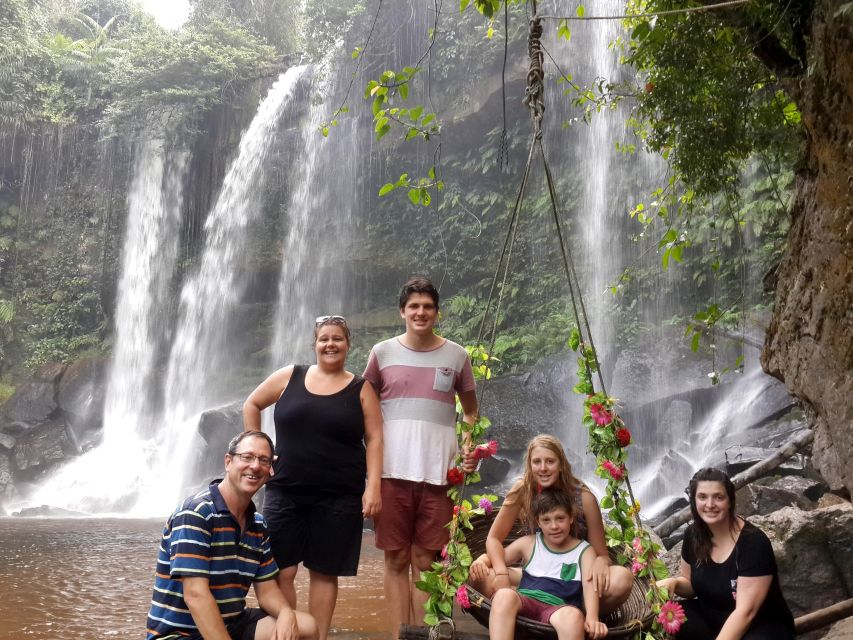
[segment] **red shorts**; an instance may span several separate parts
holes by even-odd
[[[446,526],[451,521],[453,504],[447,494],[448,487],[391,478],[382,478],[381,483],[382,510],[374,519],[376,547],[388,551],[397,551],[415,545],[428,550],[439,550],[449,541],[449,531]]]
[[[560,609],[567,606],[574,606],[569,604],[559,605],[552,605],[521,594],[517,594],[521,601],[522,606],[517,615],[523,617],[541,622],[545,624],[550,624],[550,619],[553,614]]]

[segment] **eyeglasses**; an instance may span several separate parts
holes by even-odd
[[[315,326],[318,326],[327,323],[342,324],[346,325],[346,320],[343,316],[337,315],[325,315],[323,316],[318,316],[315,320]]]
[[[232,457],[237,458],[242,462],[248,465],[253,464],[256,460],[261,467],[268,468],[272,465],[272,459],[265,456],[256,456],[250,453],[231,453]]]

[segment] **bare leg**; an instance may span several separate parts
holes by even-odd
[[[550,624],[555,628],[559,640],[583,640],[585,635],[584,626],[585,619],[583,613],[578,609],[572,606],[568,606],[558,609],[549,619]]]
[[[338,577],[309,570],[310,581],[309,586],[308,609],[316,622],[319,640],[326,640],[335,608],[338,589]]]
[[[317,640],[317,628],[313,617],[308,613],[297,611],[296,614],[300,640]],[[276,619],[268,615],[257,623],[254,640],[269,640],[272,636],[275,626]]]
[[[494,595],[496,588],[494,583],[495,579],[494,570],[490,568],[487,577],[483,580],[468,580],[469,584],[486,597],[490,598]],[[521,570],[516,567],[509,567],[508,570],[511,586],[518,586],[521,578]]]
[[[277,578],[277,582],[287,601],[291,608],[296,609],[297,599],[294,581],[298,570],[298,565],[294,565],[280,570],[280,572]]]
[[[398,638],[401,624],[409,622],[411,608],[410,585],[409,577],[411,558],[410,548],[403,549],[384,552],[384,589],[392,638]]]
[[[518,612],[521,607],[521,601],[518,595],[512,588],[502,588],[495,593],[492,602],[492,606],[489,618],[489,640],[513,640],[515,633],[515,625]]]
[[[410,624],[422,626],[424,625],[423,619],[425,614],[424,606],[428,599],[428,594],[416,588],[415,583],[421,579],[420,572],[429,570],[438,550],[430,550],[413,544],[411,548],[411,609],[409,621]]]
[[[633,576],[631,572],[628,568],[617,565],[612,565],[609,569],[609,586],[607,590],[600,598],[600,610],[602,615],[614,611],[623,603],[627,600],[630,595],[633,585]]]

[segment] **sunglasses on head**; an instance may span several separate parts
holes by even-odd
[[[323,324],[329,323],[340,324],[346,324],[346,320],[343,316],[337,315],[326,315],[322,316],[318,316],[315,320],[315,326],[319,326]]]

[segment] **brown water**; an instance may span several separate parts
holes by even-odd
[[[153,572],[163,521],[120,519],[36,519],[0,518],[0,640],[89,640],[96,638],[140,639],[145,637],[145,624],[153,583]],[[365,533],[358,577],[340,579],[339,597],[333,621],[333,634],[342,639],[377,639],[386,637],[382,585],[382,554],[374,548],[372,533]],[[296,580],[300,609],[307,600],[307,573],[301,570]]]

